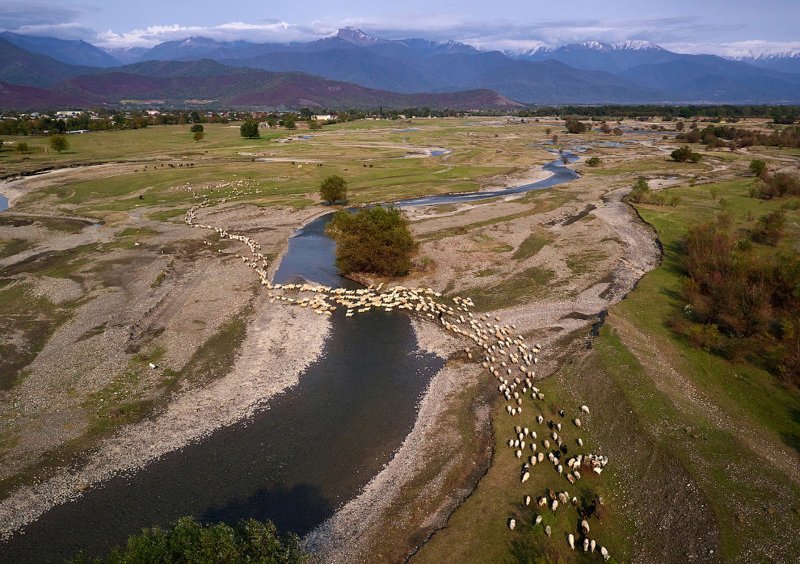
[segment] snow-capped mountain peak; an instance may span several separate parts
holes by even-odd
[[[337,38],[359,46],[364,46],[373,45],[381,41],[381,40],[376,37],[366,33],[359,29],[352,27],[346,27],[338,30],[335,36]]]
[[[637,50],[635,51],[652,49],[659,50],[663,50],[661,47],[652,42],[645,40],[630,40],[622,42],[615,43],[611,46],[616,50]]]

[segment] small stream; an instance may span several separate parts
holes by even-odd
[[[103,555],[143,528],[155,525],[167,526],[179,517],[190,514],[206,522],[222,521],[233,522],[243,518],[270,519],[282,530],[304,534],[321,523],[355,495],[386,465],[415,424],[418,404],[432,377],[444,366],[444,359],[419,351],[409,317],[401,312],[374,311],[347,319],[341,307],[334,313],[332,328],[320,358],[303,373],[297,385],[272,398],[265,409],[251,419],[219,430],[204,440],[167,454],[134,474],[115,477],[90,490],[76,501],[54,507],[0,548],[0,562],[59,562],[83,548],[89,555]],[[333,214],[326,214],[304,226],[293,236],[273,281],[282,283],[304,279],[334,287],[358,288],[358,284],[340,277],[334,266],[335,244],[324,232]],[[550,187],[579,177],[559,159],[543,166],[554,175],[541,181],[504,190],[425,197],[396,202],[401,207],[467,202],[504,196]],[[578,159],[573,153],[563,153],[570,162]]]

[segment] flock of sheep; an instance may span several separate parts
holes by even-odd
[[[470,298],[453,297],[451,305],[443,302],[441,294],[429,288],[409,288],[398,286],[384,289],[383,284],[352,290],[307,283],[299,284],[272,284],[267,273],[268,262],[258,242],[251,238],[231,233],[219,227],[197,223],[197,210],[210,205],[209,196],[194,194],[203,201],[186,212],[186,222],[189,226],[214,230],[223,238],[245,243],[250,251],[250,256],[235,255],[256,271],[263,286],[268,287],[270,303],[277,301],[311,309],[318,314],[330,316],[340,306],[346,309],[346,317],[376,309],[390,312],[396,309],[419,314],[440,324],[444,329],[475,342],[474,346],[463,349],[467,358],[477,362],[499,381],[498,390],[507,402],[506,411],[511,417],[522,417],[524,398],[529,392],[531,400],[542,401],[545,395],[532,383],[540,345],[527,346],[522,335],[514,335],[515,325],[498,325],[499,317],[492,320],[485,314],[476,317],[470,310],[474,305]],[[521,469],[520,480],[524,484],[531,478],[531,468],[547,459],[555,471],[571,484],[583,478],[582,471],[600,475],[608,462],[607,457],[589,453],[566,457],[568,448],[562,435],[562,423],[549,420],[541,438],[537,432],[521,425],[515,427],[515,435],[507,443],[518,460],[530,451]],[[582,517],[578,533],[583,539],[582,546],[584,552],[598,551],[606,561],[610,558],[608,550],[589,537],[588,517],[578,508],[579,502],[566,491],[556,493],[550,489],[549,495],[537,498],[537,506],[556,512],[557,508],[572,505]],[[589,414],[589,407],[582,405],[572,423],[578,429],[582,428],[581,417]],[[576,549],[576,534],[568,533],[565,539],[572,551]],[[534,527],[542,523],[542,514],[533,517]],[[535,419],[537,425],[544,425],[544,417],[539,413]],[[516,520],[512,518],[507,522],[510,529],[516,529]],[[544,532],[549,538],[552,534],[552,529],[548,524]],[[531,496],[525,495],[525,506],[531,505]],[[583,439],[576,438],[577,447],[583,447]],[[561,409],[559,415],[564,418],[565,412]]]

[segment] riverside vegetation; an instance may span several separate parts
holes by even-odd
[[[416,448],[425,454],[412,473],[381,492],[382,501],[339,536],[325,539],[336,551],[312,546],[334,562],[350,558],[433,561],[568,560],[583,552],[583,539],[601,541],[611,560],[792,560],[798,541],[784,532],[798,527],[798,399],[792,373],[796,313],[795,278],[799,207],[791,190],[799,169],[796,149],[757,144],[745,150],[693,145],[701,161],[681,164],[667,158],[680,144],[662,131],[628,136],[594,129],[567,135],[563,120],[471,119],[354,122],[321,128],[312,139],[298,139],[286,131],[269,130],[259,138],[241,137],[238,125],[207,124],[202,144],[194,143],[188,125],[76,135],[68,152],[45,154],[46,137],[7,138],[0,160],[8,173],[77,165],[94,165],[6,182],[0,192],[12,196],[12,208],[0,215],[0,303],[16,304],[5,350],[16,359],[2,402],[2,520],[5,532],[25,514],[14,503],[30,485],[67,476],[67,464],[80,467],[103,442],[150,420],[166,435],[181,436],[163,415],[184,396],[225,382],[243,346],[260,331],[252,321],[265,312],[282,316],[258,289],[252,267],[240,257],[239,240],[185,225],[182,217],[204,196],[211,204],[197,211],[198,219],[259,244],[258,269],[271,269],[293,229],[321,211],[316,187],[331,174],[346,178],[354,205],[524,182],[559,149],[548,142],[556,132],[563,147],[584,146],[593,162],[574,183],[509,199],[408,210],[402,222],[380,207],[381,221],[406,225],[418,243],[403,283],[473,298],[476,308],[514,323],[520,336],[547,344],[533,375],[503,376],[509,383],[487,382],[485,369],[468,362],[463,342],[441,347],[458,387],[436,401],[439,416]],[[639,255],[652,236],[621,200],[642,177],[651,196],[630,200],[664,245],[661,265]],[[516,458],[522,442],[542,450],[554,431],[570,451],[557,464]],[[588,452],[611,461],[600,474],[579,465],[580,480],[570,483],[567,460]],[[546,511],[525,503],[567,491],[569,508]],[[76,475],[63,483],[70,497],[95,486]],[[736,126],[769,137],[766,120],[744,119]],[[482,359],[499,372],[512,367],[506,356]],[[609,315],[591,338],[588,327],[610,303]],[[768,164],[760,179],[748,168],[754,159]],[[544,396],[517,404],[515,393]],[[452,152],[434,158],[430,148],[444,146]],[[489,400],[490,386],[507,386]],[[603,145],[608,138],[623,142],[621,147]],[[523,484],[522,463],[532,464]],[[761,308],[743,310],[756,297]],[[565,428],[542,429],[548,420]],[[721,253],[707,254],[709,240]]]

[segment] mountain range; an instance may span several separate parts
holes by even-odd
[[[456,41],[431,41],[420,38],[385,40],[353,28],[344,28],[332,36],[304,43],[255,43],[243,41],[222,42],[198,36],[162,43],[150,49],[104,50],[85,42],[0,32],[0,107],[42,108],[49,99],[81,107],[100,104],[117,105],[122,100],[161,100],[178,106],[192,100],[225,107],[276,107],[325,106],[391,107],[424,106],[460,109],[511,107],[527,104],[674,103],[800,103],[800,56],[794,54],[733,60],[711,55],[676,54],[644,40],[611,44],[596,41],[519,51],[484,51]]]

